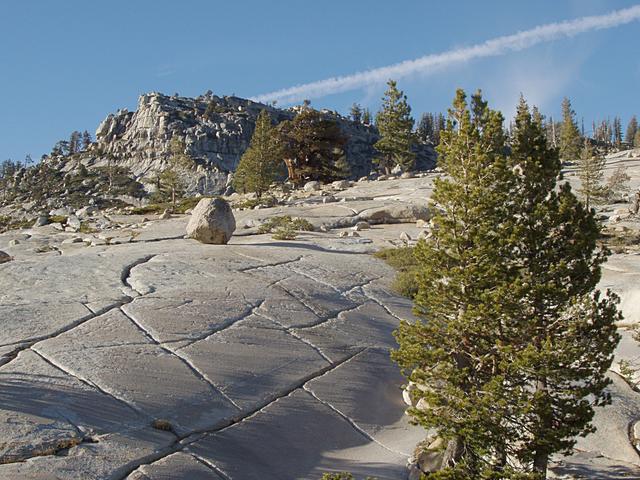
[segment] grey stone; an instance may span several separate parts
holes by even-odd
[[[179,434],[199,429],[212,428],[224,424],[238,411],[221,392],[202,377],[184,359],[150,340],[149,336],[119,310],[114,310],[109,313],[95,318],[68,332],[38,344],[37,351],[65,370],[82,379],[89,379],[103,390],[110,392],[113,396],[154,418],[168,419]]]
[[[374,224],[403,223],[413,223],[419,220],[429,221],[431,217],[431,212],[427,206],[414,203],[397,203],[387,206],[377,207],[365,210],[358,215],[358,219]]]
[[[196,459],[193,455],[177,452],[148,465],[143,465],[127,477],[127,480],[176,480],[180,479],[191,480],[222,480],[224,479],[214,472],[211,467],[205,465],[204,461]]]
[[[83,239],[80,237],[73,237],[63,240],[62,244],[64,245],[75,244],[83,243]]]
[[[282,398],[254,416],[251,422],[243,422],[205,438],[191,445],[187,450],[211,461],[229,478],[245,479],[260,478],[264,480],[278,480],[294,478],[320,478],[324,472],[350,471],[358,478],[369,476],[382,480],[396,480],[406,475],[405,467],[406,457],[392,452],[367,439],[346,420],[330,407],[322,403],[305,391],[298,390]],[[314,450],[309,449],[308,445],[314,445]]]
[[[335,189],[343,190],[348,188],[352,185],[351,184],[348,180],[339,180],[331,183],[331,187]]]
[[[353,229],[357,231],[366,230],[370,228],[370,224],[368,222],[364,221],[359,221],[354,225]]]
[[[91,216],[95,214],[98,210],[96,207],[92,206],[85,206],[75,212],[75,215],[80,218],[86,218]]]
[[[80,228],[81,227],[81,223],[80,219],[76,216],[75,215],[71,215],[67,217],[67,219],[66,224],[68,228],[71,228],[76,230]]]
[[[209,199],[209,197],[201,200],[195,208],[187,226],[187,236],[203,243],[214,244],[226,244],[230,239],[236,227],[235,218],[229,204],[224,200],[220,198]]]
[[[42,216],[38,216],[34,223],[33,227],[40,227],[49,224],[49,220],[48,216],[44,215],[40,215]]]
[[[304,191],[309,192],[317,191],[321,189],[321,185],[320,182],[316,181],[310,181],[306,183],[305,184],[303,188]]]
[[[67,207],[61,207],[63,208],[52,209],[49,213],[50,216],[67,216],[71,213],[71,209]]]
[[[13,258],[8,254],[6,252],[0,251],[0,264],[6,263],[12,260]]]
[[[252,410],[267,403],[295,386],[300,380],[326,368],[329,364],[313,347],[258,316],[252,316],[238,324],[219,333],[185,347],[181,352],[201,371],[216,384],[223,385],[223,392],[243,409]]]
[[[414,450],[416,445],[425,438],[426,432],[422,427],[412,426],[405,412],[406,407],[399,392],[405,380],[395,365],[389,361],[389,353],[385,350],[367,350],[327,374],[309,382],[305,387],[322,401],[328,403],[347,417],[355,424],[378,442],[391,450],[410,455]],[[341,390],[336,389],[336,385],[343,385]]]

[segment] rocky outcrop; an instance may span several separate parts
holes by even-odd
[[[173,137],[178,136],[184,140],[186,152],[193,161],[193,167],[186,172],[190,193],[215,194],[223,192],[229,183],[229,174],[235,170],[240,158],[249,145],[257,117],[261,110],[266,109],[275,123],[295,117],[296,108],[283,110],[237,97],[220,97],[209,94],[195,98],[168,96],[158,93],[150,93],[140,96],[136,112],[122,110],[108,116],[96,130],[96,141],[89,150],[66,164],[66,169],[75,169],[81,163],[88,167],[114,164],[129,168],[138,179],[151,177],[165,168],[170,155],[169,145]],[[354,179],[370,173],[375,150],[373,145],[379,137],[375,127],[359,124],[328,110],[323,110],[323,114],[338,121],[348,141],[344,150]],[[432,147],[419,144],[416,148],[418,169],[426,169],[435,166],[435,153]]]
[[[193,211],[192,216],[186,228],[188,238],[194,238],[202,243],[213,244],[226,244],[230,239],[236,227],[235,217],[228,203],[224,200],[220,198],[205,198],[200,201]]]

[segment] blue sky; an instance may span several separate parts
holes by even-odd
[[[22,159],[28,152],[36,159],[75,129],[93,132],[107,114],[121,108],[135,109],[139,94],[150,91],[196,96],[210,89],[215,93],[248,97],[333,76],[343,75],[472,44],[540,25],[632,6],[640,1],[586,0],[491,1],[325,0],[318,2],[294,0],[265,1],[163,0],[114,0],[98,3],[75,0],[10,0],[0,3],[0,158]],[[547,114],[557,115],[562,96],[569,96],[579,117],[584,117],[588,128],[591,120],[620,114],[625,125],[631,114],[640,114],[640,21],[540,45],[520,52],[468,62],[428,75],[413,75],[398,82],[408,96],[416,117],[423,111],[445,111],[457,86],[470,90],[482,88],[491,105],[511,115],[520,92]],[[311,105],[346,112],[354,100],[376,111],[385,87],[380,85],[314,99]]]

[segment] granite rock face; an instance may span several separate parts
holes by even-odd
[[[77,168],[79,161],[89,167],[113,164],[128,167],[137,178],[149,177],[165,168],[170,155],[169,146],[174,135],[185,139],[186,152],[193,160],[193,167],[186,173],[191,193],[216,194],[224,192],[229,182],[229,173],[234,171],[243,152],[248,148],[258,114],[265,108],[276,123],[293,118],[297,109],[279,109],[238,97],[220,97],[209,94],[195,98],[168,96],[158,93],[150,93],[141,96],[135,113],[125,109],[109,115],[96,130],[96,142],[89,151],[81,155],[79,160],[71,161],[65,168],[70,169]],[[370,174],[373,158],[376,154],[373,144],[379,139],[375,127],[356,123],[334,112],[324,110],[324,115],[337,121],[348,140],[345,150],[347,161],[350,165],[353,179]],[[422,169],[434,168],[436,155],[432,147],[425,144],[420,144],[415,147],[417,155],[417,168]]]

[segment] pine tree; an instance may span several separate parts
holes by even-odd
[[[169,199],[175,209],[176,202],[184,193],[185,185],[182,176],[182,172],[191,167],[193,163],[190,156],[186,152],[186,146],[183,139],[176,135],[172,137],[169,146],[169,156],[165,167],[159,175],[157,179],[158,185],[158,194],[162,200]]]
[[[365,108],[362,115],[362,123],[365,125],[371,125],[371,113],[369,109],[367,108]]]
[[[434,123],[434,117],[432,113],[423,113],[418,124],[417,130],[417,134],[419,139],[424,142],[433,142],[435,128]]]
[[[415,162],[415,153],[411,150],[415,140],[412,132],[414,121],[411,115],[411,109],[403,92],[398,89],[395,81],[389,80],[387,90],[383,99],[382,109],[378,113],[376,117],[376,124],[380,133],[380,138],[373,147],[380,153],[376,160],[377,165],[387,173],[398,164],[404,172],[413,169]]]
[[[353,103],[353,104],[350,111],[351,119],[356,123],[362,123],[362,118],[363,112],[362,108],[359,104],[355,103]]]
[[[279,175],[278,165],[283,162],[283,150],[275,130],[272,126],[270,116],[266,110],[262,110],[259,114],[249,148],[243,154],[236,170],[233,183],[235,190],[243,192],[255,192],[259,199]]]
[[[82,150],[87,150],[90,146],[92,142],[92,138],[90,134],[86,129],[82,134]]]
[[[589,141],[585,140],[584,144],[579,157],[576,163],[577,171],[581,184],[578,192],[584,199],[587,210],[596,202],[604,197],[606,193],[602,183],[604,175],[605,159],[594,152]]]
[[[640,128],[636,133],[636,134],[634,138],[633,146],[636,148],[640,148]]]
[[[614,144],[617,149],[621,148],[622,140],[622,123],[620,117],[616,116],[615,118],[614,116],[613,127],[613,132]]]
[[[545,479],[550,454],[571,450],[575,436],[590,433],[594,407],[609,402],[606,375],[618,338],[614,321],[620,320],[615,297],[594,292],[606,254],[596,249],[599,227],[593,213],[581,205],[567,184],[556,188],[561,166],[555,149],[548,148],[542,124],[533,121],[525,102],[521,101],[514,126],[510,157],[505,155],[501,116],[476,98],[471,115],[463,91],[458,91],[439,147],[440,165],[447,175],[435,182],[433,201],[438,204],[432,237],[419,242],[416,253],[420,269],[414,312],[426,319],[412,324],[403,321],[395,335],[400,347],[392,354],[410,380],[418,384],[412,395],[423,405],[409,412],[423,427],[432,428],[448,443],[444,454],[452,475],[436,474],[432,478],[484,479],[493,478],[520,478],[531,473]]]
[[[631,117],[631,118],[627,126],[626,134],[625,139],[629,146],[633,147],[636,134],[638,131],[638,122],[635,115]]]
[[[76,131],[73,131],[70,136],[69,142],[68,145],[68,155],[72,155],[80,151],[81,143],[81,136],[80,132]]]
[[[631,178],[628,174],[628,168],[624,165],[619,165],[611,174],[607,181],[605,189],[607,200],[612,201],[617,201],[623,198],[624,194],[629,192],[630,189],[629,184]]]
[[[432,199],[440,208],[434,219],[433,237],[418,244],[415,251],[420,269],[418,281],[419,290],[415,300],[415,311],[427,318],[414,324],[403,322],[396,333],[399,349],[392,354],[410,380],[421,386],[414,394],[428,407],[411,409],[410,414],[425,428],[434,430],[446,441],[445,464],[458,464],[469,473],[469,478],[480,478],[479,459],[497,451],[500,438],[504,437],[498,412],[493,409],[495,396],[485,394],[493,375],[485,366],[475,364],[474,359],[487,357],[488,366],[495,365],[491,353],[497,339],[492,336],[499,326],[496,321],[500,316],[496,309],[501,303],[491,290],[507,274],[496,270],[496,246],[499,237],[485,238],[498,222],[499,208],[505,199],[493,193],[499,171],[490,167],[501,162],[504,140],[501,115],[496,112],[479,112],[481,105],[476,102],[478,122],[473,122],[463,91],[458,90],[439,146],[439,165],[448,175],[436,180]]]
[[[289,180],[298,185],[308,180],[315,180],[326,182],[334,180],[341,176],[336,163],[344,154],[344,147],[347,140],[336,121],[330,118],[326,118],[319,112],[310,108],[303,108],[293,120],[281,122],[278,126],[279,137],[283,147],[284,161],[287,169]]]
[[[562,103],[562,116],[563,118],[560,129],[560,136],[559,140],[560,152],[560,156],[563,161],[575,161],[578,157],[580,153],[580,135],[575,118],[575,113],[571,106],[570,100],[565,97]]]

